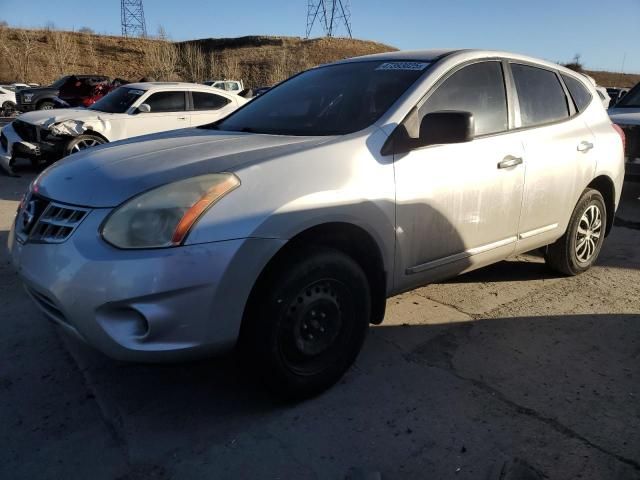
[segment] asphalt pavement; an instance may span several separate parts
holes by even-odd
[[[0,251],[0,479],[341,479],[348,478],[419,479],[640,479],[640,203],[640,184],[627,183],[617,222],[595,267],[579,277],[565,278],[549,272],[538,255],[524,256],[389,299],[385,324],[372,328],[360,358],[340,383],[320,397],[295,405],[280,405],[243,375],[232,357],[175,365],[140,365],[115,362],[68,337],[42,318],[21,287],[3,247]],[[4,246],[19,197],[34,174],[25,169],[17,179],[0,175],[0,241]]]

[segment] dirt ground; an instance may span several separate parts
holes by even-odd
[[[233,359],[224,358],[177,365],[154,366],[117,363],[67,337],[41,317],[24,292],[10,264],[4,244],[20,196],[33,175],[25,171],[21,178],[0,177],[0,478],[5,479],[351,479],[640,479],[640,184],[626,183],[617,225],[606,242],[597,266],[579,277],[565,279],[548,272],[539,256],[521,257],[390,299],[385,324],[372,328],[358,361],[339,384],[318,398],[294,406],[278,404],[239,372]]]

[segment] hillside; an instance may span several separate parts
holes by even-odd
[[[128,39],[120,37],[51,30],[31,30],[0,28],[0,82],[23,81],[47,84],[64,73],[94,73],[134,80],[147,76],[159,80],[202,81],[209,78],[242,78],[247,86],[269,85],[282,80],[299,71],[319,64],[354,56],[394,50],[394,48],[370,41],[336,38],[305,39],[294,37],[245,37],[230,39],[206,39],[175,43],[150,39]]]
[[[78,73],[94,73],[133,80],[148,77],[158,80],[180,80],[200,82],[210,78],[242,78],[248,87],[274,84],[301,70],[320,64],[348,57],[394,50],[391,46],[369,41],[339,38],[317,38],[308,40],[296,37],[275,37],[255,36],[221,39],[204,39],[173,43],[165,40],[149,39],[128,39],[117,36],[110,36],[52,30],[29,30],[0,27],[0,82],[24,81],[48,84],[63,74]],[[599,71],[587,71],[600,85],[629,87],[640,81],[640,74],[621,74]]]

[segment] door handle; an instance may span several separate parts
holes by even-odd
[[[590,142],[586,141],[583,141],[578,144],[577,149],[580,152],[587,152],[590,150],[594,148],[594,144]]]
[[[177,117],[178,120],[186,120],[186,117],[182,116],[184,117]]]
[[[498,169],[504,169],[513,167],[523,163],[523,161],[522,157],[516,157],[509,155],[499,162],[497,166]]]

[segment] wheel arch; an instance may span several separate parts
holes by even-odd
[[[616,195],[614,182],[608,175],[600,175],[592,180],[587,187],[597,190],[603,196],[605,203],[607,218],[606,225],[605,236],[609,234],[614,223],[615,209],[615,201]]]
[[[55,98],[53,97],[45,97],[37,100],[36,105],[36,110],[37,108],[38,110],[42,103],[47,102],[53,103],[55,106]]]
[[[347,254],[356,261],[366,274],[371,290],[371,324],[381,324],[385,316],[387,280],[388,272],[385,271],[382,250],[372,235],[363,228],[354,224],[345,222],[329,222],[309,227],[293,236],[269,261],[258,277],[252,289],[245,310],[245,314],[254,296],[264,283],[266,279],[282,265],[287,257],[293,252],[305,247],[318,246],[333,248]]]

